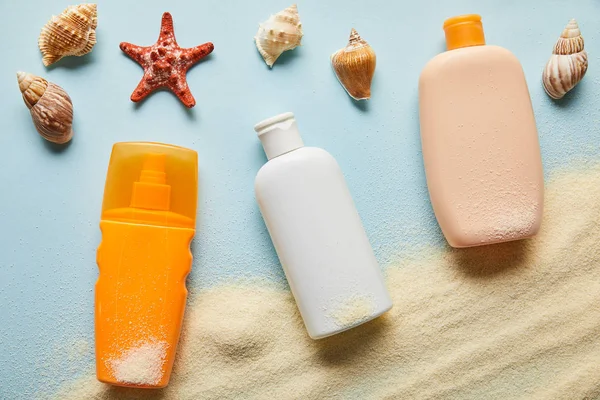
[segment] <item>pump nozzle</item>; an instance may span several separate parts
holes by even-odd
[[[166,158],[164,154],[158,154],[150,153],[146,155],[143,166],[140,176],[140,182],[162,184],[166,184],[165,163],[165,158]]]
[[[160,210],[167,211],[170,207],[170,196],[171,186],[166,184],[165,161],[166,157],[165,154],[152,153],[148,153],[145,157],[139,181],[134,183],[133,188],[131,202],[131,207],[154,210]]]

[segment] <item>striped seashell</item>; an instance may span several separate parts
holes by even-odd
[[[339,50],[331,56],[331,63],[338,80],[350,96],[356,100],[362,100],[371,98],[371,85],[375,70],[376,64],[376,54],[370,45],[359,35],[357,31],[353,27],[347,46]]]
[[[578,25],[575,19],[572,19],[566,27],[554,47],[553,53],[544,70],[542,80],[545,90],[549,96],[555,99],[559,99],[576,86],[584,77],[588,67],[588,57],[584,47],[584,40],[582,36]]]
[[[29,108],[34,125],[41,136],[48,141],[59,144],[63,144],[69,142],[73,135],[72,125],[73,119],[73,106],[70,97],[61,87],[33,74],[18,71],[17,76],[19,87],[26,105]]]

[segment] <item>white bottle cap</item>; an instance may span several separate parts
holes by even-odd
[[[298,131],[296,121],[293,113],[287,112],[264,120],[255,125],[254,129],[258,134],[258,136],[262,143],[266,155],[269,160],[276,157],[289,152],[295,150],[304,146],[302,139]]]

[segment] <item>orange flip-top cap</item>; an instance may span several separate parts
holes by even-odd
[[[474,14],[468,14],[454,17],[447,19],[444,23],[443,29],[444,29],[446,38],[447,50],[452,50],[465,47],[485,45],[485,37],[480,15]]]

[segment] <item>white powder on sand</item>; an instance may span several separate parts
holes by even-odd
[[[372,297],[366,296],[355,296],[335,303],[340,304],[328,314],[328,317],[332,319],[337,327],[342,328],[349,327],[360,323],[368,319],[373,315],[375,308],[375,303]]]
[[[120,358],[107,361],[108,365],[112,370],[115,378],[120,382],[125,383],[141,385],[155,385],[163,378],[163,366],[165,362],[166,353],[168,344],[162,340],[158,342],[152,342],[142,343],[135,347],[124,352]]]
[[[600,166],[581,173],[567,173],[554,178],[548,186],[544,219],[540,234],[534,239],[468,249],[422,250],[387,270],[387,281],[395,306],[382,317],[341,334],[318,341],[309,340],[290,293],[263,285],[236,285],[218,287],[199,294],[189,308],[170,385],[164,390],[142,390],[109,387],[96,382],[92,364],[86,376],[65,386],[63,391],[50,397],[63,400],[119,400],[152,399],[159,400],[235,399],[595,399],[600,397]]]

